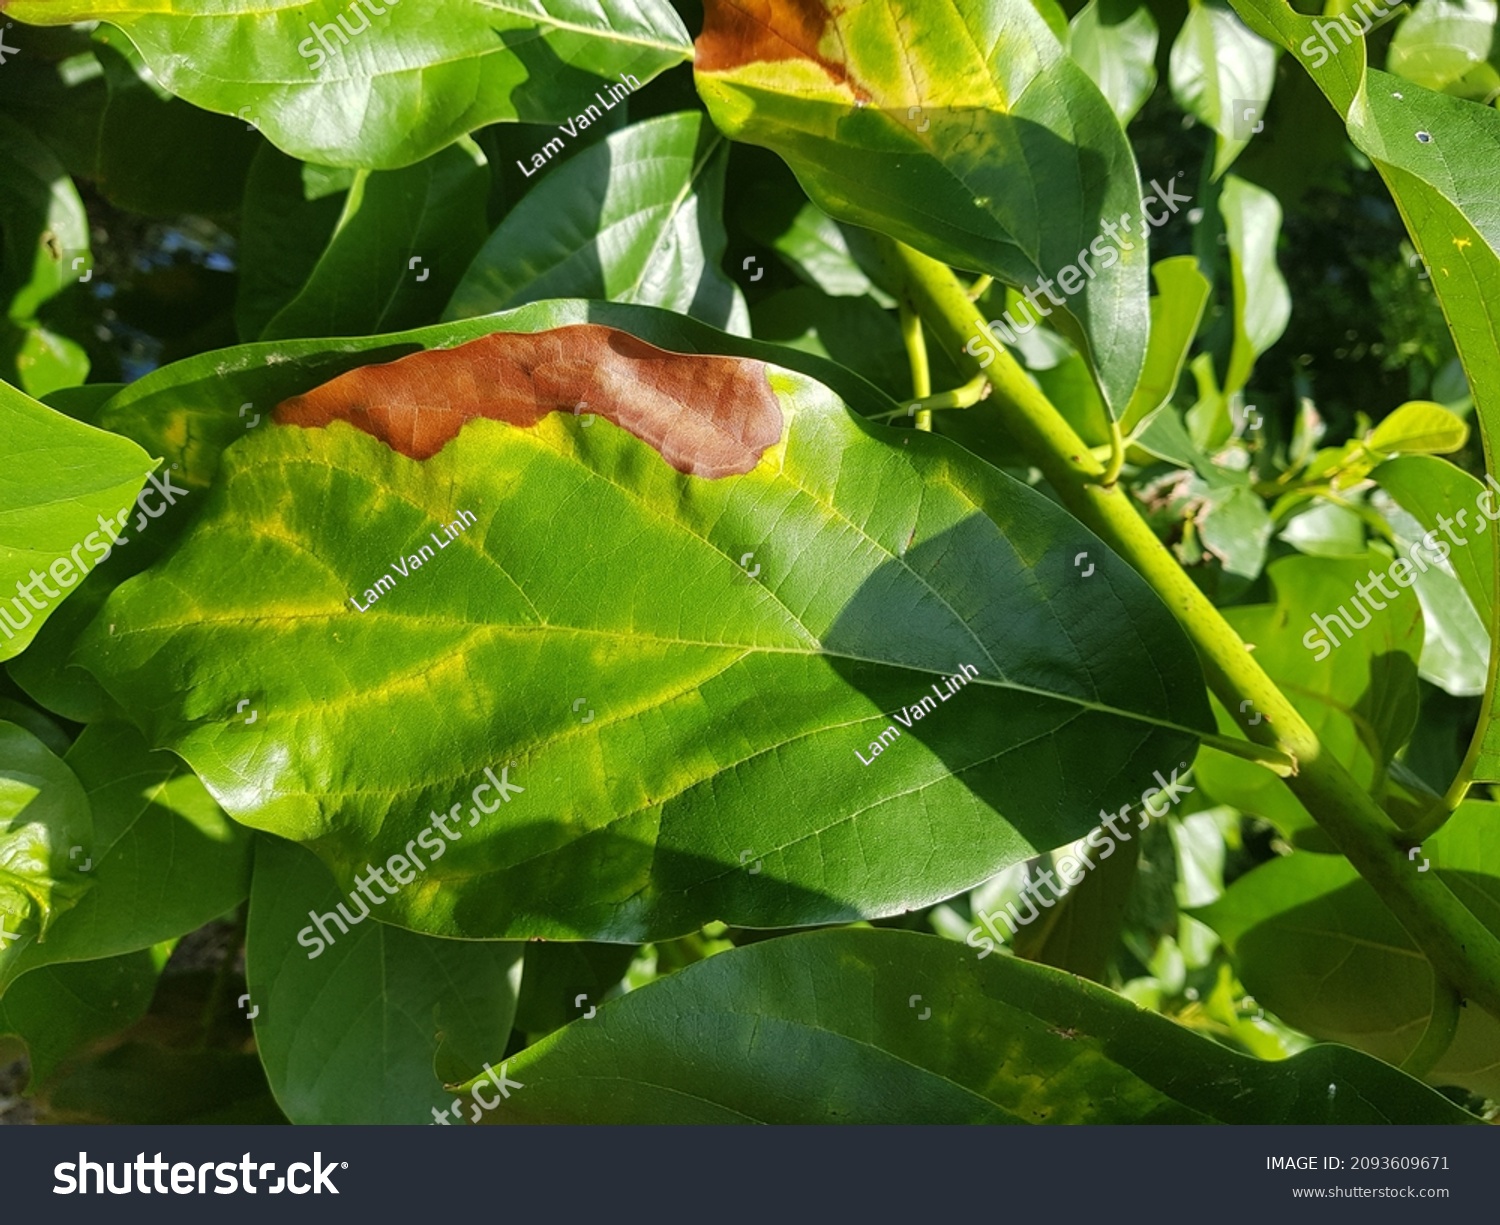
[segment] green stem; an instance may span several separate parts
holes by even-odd
[[[1109,422],[1110,434],[1109,451],[1105,469],[1101,479],[1103,485],[1112,486],[1116,483],[1125,461],[1125,444],[1118,420],[1112,417]]]
[[[917,310],[903,302],[900,309],[901,329],[910,364],[914,398],[917,406],[915,429],[932,431],[932,409],[919,407],[931,393],[931,381],[929,361],[921,315]]]
[[[987,377],[981,374],[961,386],[943,393],[932,394],[914,402],[907,408],[873,415],[868,419],[878,421],[895,419],[913,415],[915,411],[939,409],[965,409],[978,404],[989,395],[990,385]]]
[[[1032,462],[1042,472],[1067,508],[1144,575],[1196,645],[1208,682],[1250,739],[1282,750],[1296,765],[1285,781],[1353,865],[1381,897],[1443,978],[1494,1015],[1500,1018],[1500,941],[1456,897],[1437,873],[1417,873],[1408,859],[1401,831],[1336,758],[1325,752],[1318,736],[1262,668],[1216,607],[1197,587],[1142,518],[1122,488],[1104,483],[1106,469],[1008,351],[991,345],[996,355],[985,369],[1005,409],[1007,426]],[[952,272],[945,266],[905,246],[887,241],[884,255],[905,282],[906,293],[957,361],[975,365],[964,346],[974,337],[988,337],[986,322]]]

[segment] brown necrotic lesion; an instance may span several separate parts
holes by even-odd
[[[319,429],[338,419],[350,423],[411,458],[423,460],[439,452],[471,418],[481,417],[525,428],[533,426],[549,413],[591,413],[615,423],[655,449],[671,466],[684,473],[709,478],[748,473],[783,432],[783,414],[762,362],[739,358],[669,353],[619,330],[593,323],[534,333],[496,333],[451,349],[426,351],[388,363],[360,367],[278,405],[274,416],[278,423]]]

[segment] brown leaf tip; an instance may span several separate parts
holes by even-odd
[[[838,12],[831,12],[824,0],[704,0],[704,27],[695,45],[695,68],[705,72],[728,72],[748,63],[805,60],[819,64],[836,83],[848,81],[846,66],[820,53],[820,44]]]
[[[607,419],[655,449],[678,472],[709,478],[748,473],[783,432],[783,414],[762,362],[735,357],[672,354],[615,328],[584,323],[536,333],[495,333],[451,349],[425,351],[393,362],[360,367],[278,405],[273,417],[278,423],[319,429],[336,420],[346,421],[413,459],[424,460],[439,452],[471,418],[482,417],[521,427],[535,426],[547,413],[593,414]]]

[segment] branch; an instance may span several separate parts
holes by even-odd
[[[1338,760],[1325,751],[1316,733],[1255,660],[1249,649],[1143,520],[1121,487],[1106,482],[1107,470],[1009,352],[992,343],[997,358],[984,369],[1005,412],[1009,430],[1070,511],[1143,575],[1171,610],[1197,648],[1208,683],[1249,738],[1284,752],[1295,764],[1285,782],[1389,908],[1442,977],[1465,996],[1500,1018],[1500,940],[1469,911],[1436,873],[1416,874],[1408,860],[1402,833]],[[883,254],[936,337],[967,368],[980,368],[964,347],[972,338],[990,339],[985,320],[949,267],[901,244],[882,239]]]

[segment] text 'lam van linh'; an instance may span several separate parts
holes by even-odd
[[[966,662],[959,672],[942,680],[942,687],[938,684],[931,685],[933,695],[925,695],[915,704],[903,707],[901,712],[894,714],[894,718],[908,729],[917,721],[936,711],[939,701],[946,702],[961,688],[980,675],[979,670]],[[869,758],[854,750],[861,763],[867,766],[901,735],[894,724],[889,724],[868,747]]]
[[[472,512],[460,509],[456,520],[442,526],[443,536],[435,532],[429,535],[438,550],[447,548],[452,540],[478,520]],[[392,570],[403,579],[437,556],[432,546],[424,544],[418,547],[417,552],[404,558],[398,558],[392,565]],[[360,603],[358,597],[351,596],[350,601],[358,611],[363,612],[395,588],[396,580],[390,571],[375,581],[374,585],[364,593],[364,604]]]

